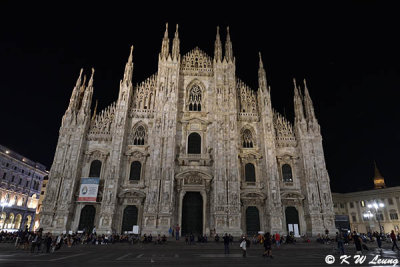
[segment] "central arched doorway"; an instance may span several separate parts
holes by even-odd
[[[182,216],[182,235],[184,235],[192,233],[196,235],[202,234],[203,228],[203,200],[200,192],[186,192],[186,193],[183,199]]]
[[[126,231],[132,231],[133,229],[133,225],[137,225],[138,215],[138,211],[137,207],[133,205],[129,205],[124,209],[123,216],[121,232],[123,233]]]
[[[246,225],[247,235],[250,236],[256,235],[260,231],[260,227],[259,212],[257,207],[253,206],[249,206],[246,210]]]
[[[296,237],[300,236],[299,227],[299,217],[297,209],[294,207],[290,206],[285,209],[285,214],[286,222],[288,233],[293,232],[293,233]]]
[[[86,205],[81,211],[79,223],[78,230],[83,230],[87,233],[91,233],[91,230],[92,232],[94,226],[94,222],[96,210],[94,206],[92,205]]]

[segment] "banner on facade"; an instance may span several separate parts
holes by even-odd
[[[80,192],[79,193],[78,201],[85,202],[96,202],[98,190],[99,182],[100,178],[81,178]]]

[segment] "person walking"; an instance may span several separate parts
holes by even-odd
[[[224,244],[224,253],[226,254],[230,254],[229,248],[229,244],[230,242],[229,237],[227,233],[226,232],[223,238]]]
[[[394,230],[392,230],[390,236],[391,239],[393,243],[392,248],[393,252],[395,247],[396,247],[398,251],[399,250],[400,250],[397,244],[397,240],[396,236],[394,232]]]
[[[244,237],[243,235],[242,240],[240,244],[240,248],[242,249],[244,259],[246,256],[246,252],[247,244],[245,236]]]
[[[272,253],[272,238],[269,232],[267,232],[264,236],[264,248],[265,250],[263,254],[263,257],[267,256],[268,257],[273,258]]]

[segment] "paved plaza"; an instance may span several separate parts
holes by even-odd
[[[13,266],[125,266],[344,266],[349,264],[340,264],[339,254],[334,248],[335,244],[302,243],[283,245],[278,249],[273,249],[274,259],[262,258],[263,249],[262,245],[253,245],[249,248],[247,257],[243,258],[239,247],[239,243],[235,242],[231,245],[230,255],[225,255],[223,243],[198,243],[189,246],[182,241],[170,241],[166,244],[161,245],[149,244],[136,244],[132,245],[123,243],[104,245],[79,245],[69,248],[65,246],[58,251],[50,254],[42,253],[30,253],[26,251],[16,250],[12,244],[0,244],[0,267]],[[375,243],[369,243],[370,251],[365,251],[366,259],[362,265],[366,266],[377,254],[380,258],[391,259],[399,259],[400,254],[390,250],[390,244],[385,244],[382,254],[376,249]],[[347,260],[354,265],[354,244],[345,246],[346,254],[353,256]],[[329,265],[324,262],[327,255],[335,256],[335,262]],[[384,266],[382,263],[369,266]]]

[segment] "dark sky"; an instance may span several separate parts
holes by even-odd
[[[233,6],[232,2],[220,6],[200,1],[187,1],[185,5],[175,6],[171,4],[160,6],[152,2],[146,7],[128,5],[125,1],[117,5],[114,1],[104,5],[94,2],[85,6],[80,3],[69,2],[42,5],[22,3],[18,1],[0,1],[0,83],[1,101],[0,108],[1,120],[0,143],[33,160],[43,163],[50,168],[55,151],[61,119],[69,103],[69,98],[81,67],[89,74],[91,66],[96,69],[94,99],[99,99],[99,109],[104,108],[116,99],[131,43],[135,45],[134,58],[135,69],[133,76],[134,83],[138,83],[157,71],[157,62],[165,27],[165,22],[169,22],[171,39],[177,22],[181,40],[181,52],[186,53],[197,45],[212,57],[217,24],[221,27],[221,38],[225,41],[225,26],[230,26],[238,77],[255,90],[257,86],[258,50],[262,53],[269,83],[272,88],[273,107],[293,121],[293,91],[292,78],[307,79],[310,92],[321,127],[327,166],[333,192],[348,192],[372,187],[373,163],[374,158],[388,186],[399,186],[400,180],[396,172],[400,139],[399,134],[396,130],[400,115],[398,104],[400,85],[400,23],[397,8],[381,1],[322,1],[311,3],[281,2],[281,6],[261,6],[255,3],[241,2],[241,6]]]

